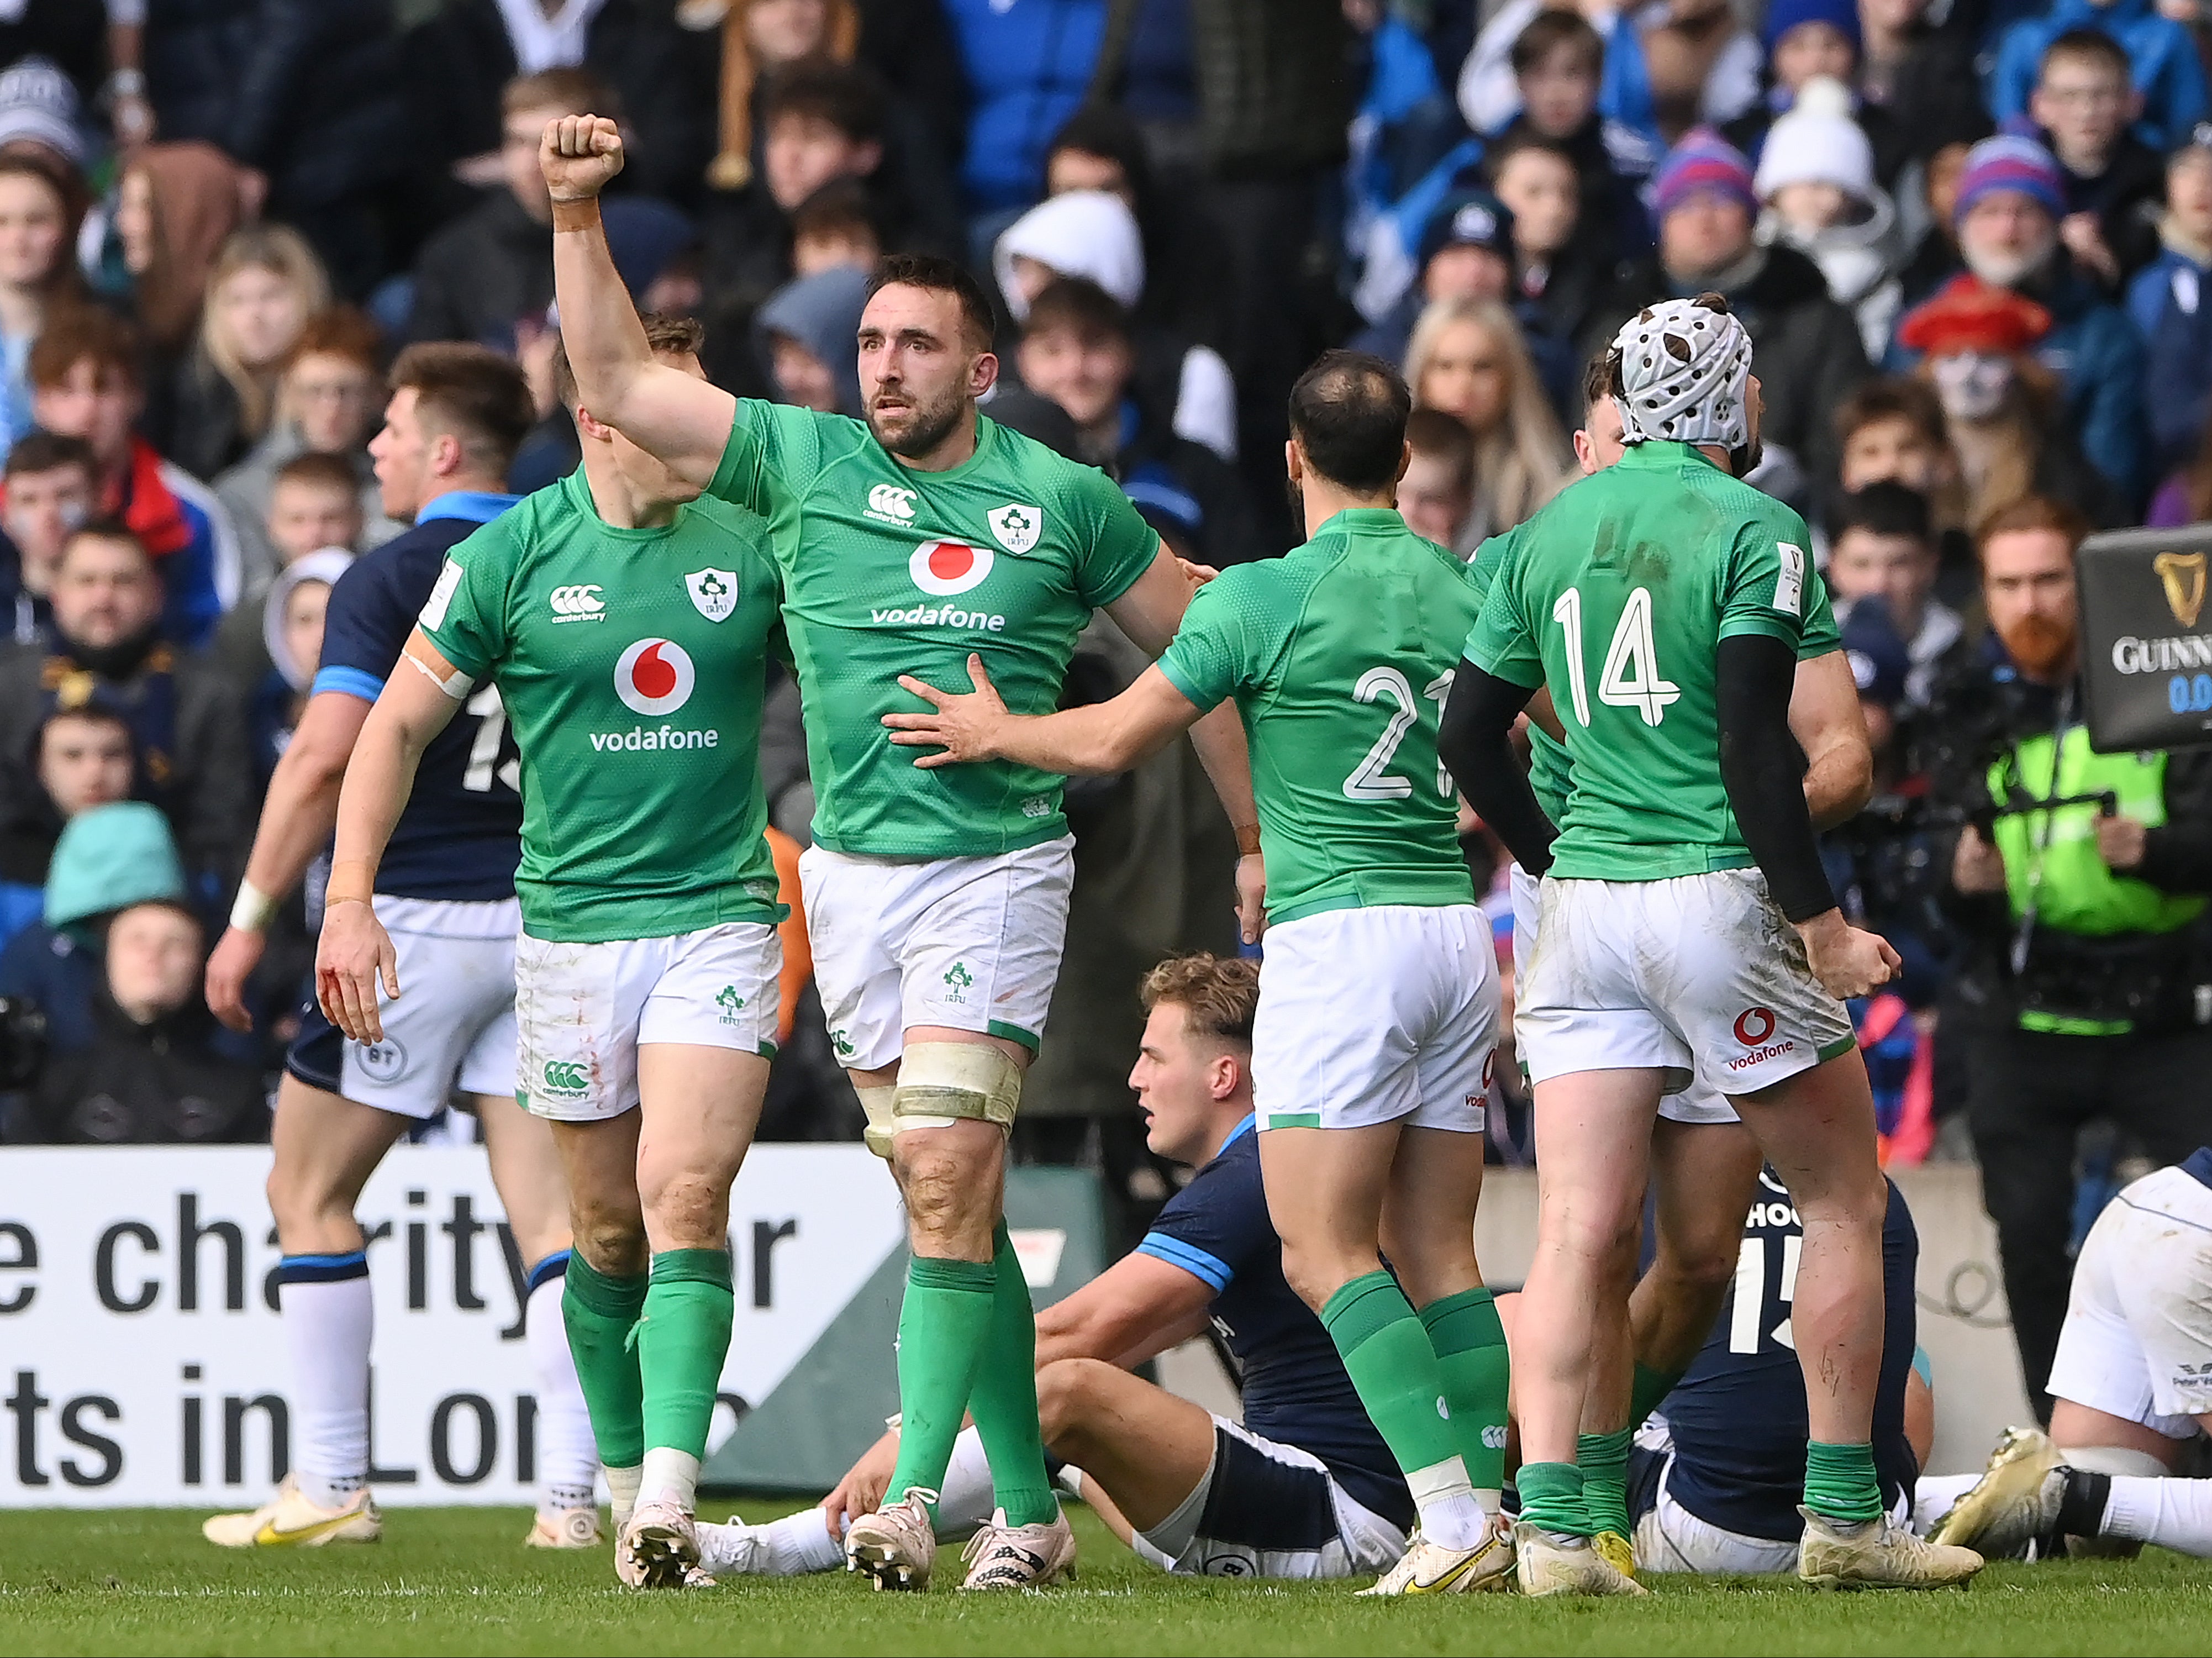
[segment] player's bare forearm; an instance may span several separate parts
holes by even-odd
[[[406,653],[363,723],[338,799],[332,854],[332,870],[361,865],[373,886],[373,876],[408,800],[422,754],[461,704],[445,685],[457,678],[451,665],[419,633],[410,638]]]
[[[549,123],[540,145],[540,164],[554,197],[554,272],[562,337],[582,405],[690,482],[702,486],[713,478],[727,442],[737,406],[731,394],[653,358],[642,322],[612,259],[599,214],[598,192],[623,167],[622,142],[611,120],[586,115],[564,117]]]
[[[1873,767],[1870,744],[1847,654],[1839,650],[1797,663],[1788,715],[1790,731],[1808,760],[1802,786],[1815,831],[1831,829],[1862,811],[1873,794]]]
[[[1212,1291],[1193,1274],[1144,1253],[1132,1253],[1069,1296],[1036,1314],[1036,1363],[1039,1368],[1060,1358],[1087,1357],[1124,1365],[1139,1362],[1188,1337],[1194,1315],[1201,1328]]]
[[[313,695],[292,738],[274,768],[246,869],[245,879],[261,892],[275,897],[289,892],[298,884],[310,863],[330,841],[347,763],[370,705],[342,691]]]
[[[1240,836],[1240,851],[1255,850],[1258,819],[1251,780],[1247,735],[1236,705],[1224,701],[1199,719],[1189,727],[1192,744],[1221,804]],[[1254,837],[1249,846],[1243,843],[1247,834]]]
[[[1200,711],[1153,665],[1117,696],[1107,701],[1045,715],[1016,715],[1006,710],[977,656],[970,654],[968,665],[973,691],[948,691],[908,675],[899,677],[900,687],[931,704],[931,713],[884,715],[893,744],[925,750],[915,761],[922,768],[987,760],[1009,761],[1066,775],[1109,774],[1127,769],[1157,752],[1200,719]]]

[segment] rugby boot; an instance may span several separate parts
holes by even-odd
[[[1929,1541],[1971,1548],[1987,1558],[2011,1558],[2021,1552],[2027,1543],[2048,1532],[2055,1521],[2067,1488],[2060,1453],[2045,1434],[2036,1428],[2006,1429],[1989,1458],[1983,1476],[1929,1529]]]
[[[366,1486],[357,1490],[337,1508],[325,1508],[310,1501],[299,1490],[295,1478],[287,1475],[272,1501],[251,1512],[219,1515],[204,1521],[202,1533],[208,1541],[226,1547],[318,1547],[333,1542],[375,1542],[381,1539],[381,1515]]]
[[[550,1511],[541,1509],[535,1514],[532,1528],[525,1540],[526,1547],[579,1551],[598,1547],[604,1540],[597,1507],[592,1506]]]
[[[615,1565],[617,1577],[626,1586],[641,1588],[672,1588],[711,1586],[714,1581],[698,1571],[698,1549],[694,1517],[671,1503],[653,1501],[637,1506],[617,1540]]]
[[[1480,1542],[1470,1549],[1450,1549],[1429,1540],[1417,1529],[1401,1558],[1373,1585],[1355,1593],[1366,1597],[1431,1595],[1506,1591],[1510,1588],[1516,1560],[1512,1530],[1501,1519],[1494,1521]]]
[[[1523,1594],[1538,1597],[1555,1595],[1638,1596],[1650,1593],[1640,1583],[1618,1571],[1589,1540],[1551,1532],[1522,1520],[1514,1527],[1519,1583]]]
[[[1798,1576],[1805,1583],[1821,1589],[1929,1588],[1963,1585],[1984,1567],[1983,1557],[1971,1549],[1928,1541],[1885,1517],[1853,1525],[1834,1522],[1801,1505],[1805,1527],[1800,1546]]]
[[[937,1492],[914,1486],[900,1499],[852,1522],[846,1538],[847,1570],[867,1576],[873,1589],[927,1591],[933,1568],[936,1544],[932,1509],[938,1497]]]
[[[1076,1539],[1064,1512],[1056,1514],[1051,1521],[1010,1527],[1002,1509],[967,1544],[963,1557],[970,1568],[961,1587],[963,1590],[1038,1588],[1076,1577]]]

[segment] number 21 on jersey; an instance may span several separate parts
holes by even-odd
[[[1637,708],[1648,727],[1661,725],[1666,708],[1680,697],[1679,687],[1661,676],[1652,626],[1650,593],[1640,586],[1629,593],[1603,659],[1597,689],[1600,701],[1608,706]],[[1590,720],[1583,644],[1582,594],[1571,586],[1559,594],[1552,615],[1562,630],[1572,709],[1577,723],[1588,728]]]
[[[1402,671],[1385,665],[1368,669],[1353,685],[1353,700],[1364,705],[1386,700],[1392,707],[1382,732],[1341,786],[1344,797],[1352,801],[1375,802],[1407,799],[1415,793],[1413,780],[1389,769],[1396,751],[1419,718],[1419,707],[1411,683]],[[1449,694],[1453,676],[1449,669],[1422,688],[1420,697],[1436,703],[1440,712]],[[1449,798],[1453,792],[1452,780],[1440,759],[1435,774],[1438,795]]]

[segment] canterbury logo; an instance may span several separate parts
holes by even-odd
[[[555,616],[580,619],[596,617],[604,612],[605,605],[599,596],[602,591],[601,586],[592,584],[557,586],[550,594],[550,606]]]
[[[2169,551],[2158,554],[2152,566],[2162,582],[2168,607],[2179,624],[2185,629],[2194,629],[2203,604],[2207,586],[2208,556],[2203,552],[2185,554]]]
[[[570,1061],[550,1061],[544,1066],[543,1074],[545,1085],[549,1090],[580,1094],[586,1088],[586,1077],[585,1068],[580,1063]]]
[[[894,485],[879,483],[871,487],[868,495],[867,508],[869,515],[902,524],[911,522],[915,516],[915,492]]]

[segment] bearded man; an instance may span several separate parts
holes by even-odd
[[[2212,1104],[2202,1085],[2212,1054],[2195,927],[2212,887],[2212,752],[2093,754],[2084,724],[2075,556],[2088,526],[2072,508],[2032,496],[1996,515],[1983,531],[1980,555],[1988,633],[1954,651],[1929,714],[1929,774],[1937,799],[1963,821],[1950,863],[1949,902],[1965,947],[1947,1033],[1960,1023],[1968,1056],[1968,1111],[1989,1211],[1998,1227],[2004,1283],[2027,1384],[2040,1419],[2051,1417],[2047,1382],[2068,1300],[2075,1134],[2085,1122],[2108,1118],[2130,1131],[2155,1164],[2175,1163],[2212,1139]]]

